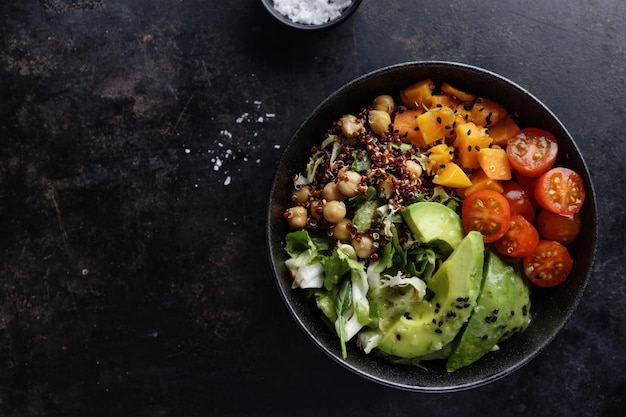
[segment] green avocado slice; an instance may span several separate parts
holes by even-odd
[[[377,347],[384,353],[401,358],[416,358],[436,352],[452,341],[469,318],[478,296],[483,275],[484,251],[483,236],[478,232],[472,231],[465,236],[450,256],[446,259],[428,282],[427,287],[433,294],[432,298],[414,304],[403,314],[389,325]]]
[[[525,329],[530,320],[530,288],[526,280],[519,271],[503,261],[497,254],[489,251],[485,268],[482,289],[475,308],[458,342],[447,361],[446,366],[448,372],[452,372],[473,363],[493,349],[496,344]]]
[[[419,242],[423,243],[436,245],[444,255],[448,255],[458,246],[465,236],[465,232],[463,226],[460,216],[452,209],[442,204],[434,202],[418,202],[410,205],[402,211],[402,215],[405,221],[412,233]]]

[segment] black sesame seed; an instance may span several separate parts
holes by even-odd
[[[460,302],[464,301],[464,298],[463,297],[459,297],[455,300],[458,302]]]
[[[433,317],[432,322],[433,324],[437,324],[437,320],[434,318]]]
[[[408,320],[412,320],[412,318],[409,312],[405,312],[404,315],[404,317]]]
[[[397,340],[401,340],[401,335],[400,334],[396,334],[396,338]]]
[[[468,149],[467,147],[469,153],[470,151],[471,153],[472,148],[471,145],[468,145]]]
[[[436,119],[438,124],[441,124],[442,122],[442,121],[441,117],[437,117]]]
[[[488,335],[484,335],[480,338],[483,340],[487,340],[488,339]]]
[[[438,328],[434,330],[436,331],[435,332],[439,334],[443,333],[442,332],[442,330]]]
[[[472,133],[471,129],[468,129],[467,134],[468,136],[471,135],[471,131]]]
[[[480,148],[477,144],[475,147],[476,151],[480,151]]]
[[[515,315],[515,311],[513,310],[512,309],[510,313],[512,316]]]
[[[485,322],[488,323],[492,322],[491,321],[491,316],[486,316],[485,318]]]
[[[499,312],[499,308],[496,308],[493,312],[493,314],[498,314]]]
[[[439,326],[437,327],[441,327],[443,323],[443,321],[439,321],[437,325]]]
[[[471,307],[470,306],[470,304],[468,303],[466,303],[462,306],[465,308]]]

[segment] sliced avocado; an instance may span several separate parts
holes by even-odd
[[[478,297],[483,274],[484,246],[482,234],[472,231],[463,238],[451,255],[446,259],[428,282],[428,287],[433,294],[432,298],[412,304],[408,310],[391,323],[384,333],[378,347],[383,353],[404,358],[415,358],[435,352],[453,340],[469,317]]]
[[[447,370],[451,372],[474,363],[491,350],[496,344],[521,331],[528,325],[530,318],[529,314],[530,304],[530,288],[520,271],[507,264],[495,253],[489,252],[485,266],[482,290],[470,319],[462,334],[459,342],[453,350],[446,364]]]
[[[413,234],[418,241],[424,243],[437,245],[444,255],[448,255],[457,247],[464,237],[465,233],[460,216],[453,210],[440,203],[430,202],[417,202],[408,206],[402,211],[402,215],[406,223]]]

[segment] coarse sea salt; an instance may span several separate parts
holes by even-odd
[[[319,25],[328,22],[337,18],[341,15],[342,11],[351,5],[354,0],[273,0],[274,6],[277,11],[288,18],[295,23],[299,23],[315,25]]]

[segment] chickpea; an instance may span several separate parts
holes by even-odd
[[[393,175],[389,175],[385,180],[380,182],[378,185],[379,195],[384,198],[388,200],[389,199],[393,196],[394,190],[394,182],[393,184],[394,177]]]
[[[362,177],[359,173],[349,170],[343,170],[338,173],[338,181],[337,185],[338,189],[343,195],[347,197],[351,197],[355,196],[359,194]]]
[[[388,132],[391,124],[391,117],[386,111],[382,110],[370,110],[368,117],[369,124],[372,131],[379,136],[382,137]]]
[[[287,220],[290,226],[295,229],[302,229],[306,226],[307,222],[307,211],[303,206],[299,206],[289,208],[285,211],[284,216]]]
[[[324,187],[322,191],[322,197],[328,201],[333,201],[337,200],[340,201],[344,199],[344,195],[340,192],[336,183],[334,182],[328,182]]]
[[[340,122],[342,133],[347,137],[353,137],[358,135],[363,129],[363,124],[361,120],[355,116],[348,114],[340,118]]]
[[[350,219],[344,218],[332,227],[333,236],[337,239],[343,241],[349,241],[351,237],[351,231],[352,223]]]
[[[324,204],[323,211],[324,218],[331,223],[337,223],[344,219],[346,215],[347,211],[344,202],[340,201],[330,201]]]
[[[293,191],[291,199],[293,203],[298,204],[303,204],[308,202],[311,195],[311,191],[309,185],[305,185],[300,188]]]
[[[322,218],[323,214],[323,209],[324,203],[320,200],[315,200],[310,203],[310,204],[309,208],[311,217],[316,220],[320,220]]]
[[[357,256],[360,258],[366,259],[376,251],[376,247],[375,247],[373,239],[367,235],[357,235],[351,242],[351,244],[355,250]]]
[[[409,176],[411,180],[416,180],[420,177],[421,177],[423,171],[422,167],[418,162],[411,160],[406,160],[405,163],[405,167],[409,173]]]
[[[387,112],[388,114],[392,113],[392,112],[395,107],[395,103],[393,97],[389,95],[380,95],[374,98],[372,109],[379,110]]]

